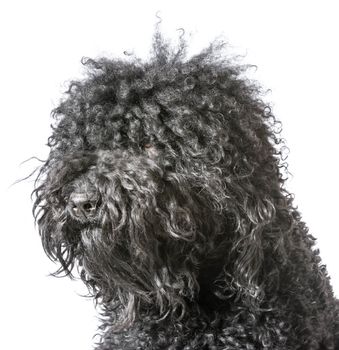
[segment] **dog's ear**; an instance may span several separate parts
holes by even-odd
[[[224,292],[228,291],[240,298],[250,307],[258,306],[264,297],[264,292],[266,284],[271,284],[278,283],[278,260],[282,263],[286,260],[284,237],[283,232],[274,224],[277,216],[277,207],[273,199],[268,196],[261,198],[255,195],[249,196],[248,194],[243,196],[244,201],[238,204],[238,210],[235,216],[234,235],[230,253],[229,252],[228,267],[224,272]],[[270,281],[266,281],[268,280],[262,276],[270,276]]]

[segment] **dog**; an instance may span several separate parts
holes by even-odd
[[[187,58],[187,42],[182,36],[175,47],[157,29],[153,35],[151,55],[145,62],[132,54],[125,59],[100,57],[96,59],[82,58],[87,73],[83,79],[71,81],[67,90],[52,114],[55,120],[48,142],[50,153],[39,169],[33,192],[34,199],[33,212],[47,257],[58,263],[57,275],[80,277],[95,300],[101,319],[97,350],[153,350],[228,350],[239,349],[310,350],[339,349],[339,310],[326,269],[315,246],[315,238],[310,234],[285,185],[288,172],[280,123],[263,99],[261,85],[246,78],[246,65],[241,65],[224,53],[225,41],[217,39],[199,53]]]

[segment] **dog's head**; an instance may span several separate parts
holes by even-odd
[[[182,316],[188,303],[195,300],[204,290],[220,298],[239,293],[259,300],[262,289],[260,278],[265,240],[267,245],[275,241],[274,221],[277,214],[277,207],[286,205],[282,189],[283,179],[279,172],[281,165],[281,151],[274,147],[282,142],[277,136],[277,123],[270,110],[261,100],[259,87],[243,78],[244,67],[235,64],[220,55],[224,42],[216,41],[198,55],[185,59],[186,43],[182,40],[174,51],[157,32],[154,37],[152,58],[148,61],[108,59],[87,59],[83,61],[88,70],[85,79],[71,82],[65,97],[53,112],[56,122],[48,142],[51,154],[40,170],[35,190],[34,212],[39,228],[44,248],[49,257],[61,263],[58,273],[70,274],[75,267],[96,298],[104,304],[114,304],[122,315],[122,321],[131,321],[135,316],[135,311],[151,304],[162,316],[168,313]],[[271,227],[265,238],[265,227]]]

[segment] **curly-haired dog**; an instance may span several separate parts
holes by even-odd
[[[286,350],[339,349],[339,335],[338,308],[325,267],[321,262],[315,243],[284,185],[287,167],[283,153],[284,141],[279,137],[280,126],[268,105],[263,102],[260,87],[243,76],[246,68],[223,56],[223,40],[215,40],[204,50],[188,59],[186,54],[187,42],[181,38],[175,49],[156,29],[151,58],[145,62],[133,56],[126,59],[84,59],[88,74],[83,80],[72,81],[65,96],[53,111],[56,121],[49,139],[50,155],[40,169],[35,189],[34,212],[46,254],[61,265],[57,272],[72,276],[72,271],[77,271],[100,307],[102,322],[97,349],[151,350],[169,349],[173,350],[264,349]]]

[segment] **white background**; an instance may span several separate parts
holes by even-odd
[[[80,284],[67,280],[46,277],[54,268],[44,255],[38,235],[32,221],[30,194],[33,188],[32,180],[11,186],[12,183],[28,174],[37,164],[33,161],[20,165],[22,161],[32,156],[45,158],[47,154],[46,142],[50,131],[50,110],[55,107],[69,79],[80,77],[82,56],[96,57],[100,55],[121,56],[124,50],[131,51],[144,58],[149,52],[157,11],[162,18],[162,29],[164,34],[176,41],[180,32],[176,29],[183,27],[191,43],[191,52],[197,52],[218,35],[223,34],[230,44],[233,52],[246,56],[243,62],[257,65],[258,69],[253,75],[264,87],[272,90],[266,99],[273,102],[275,115],[284,123],[283,135],[291,151],[288,159],[290,172],[294,175],[288,182],[289,189],[296,195],[295,200],[312,234],[316,236],[323,260],[331,276],[335,292],[339,297],[338,244],[338,116],[338,96],[339,60],[338,41],[339,25],[336,1],[212,1],[71,1],[11,1],[0,2],[0,135],[1,169],[0,193],[1,239],[0,266],[0,323],[0,348],[8,350],[15,349],[82,350],[91,349],[97,322],[92,302],[76,295],[85,291]]]

